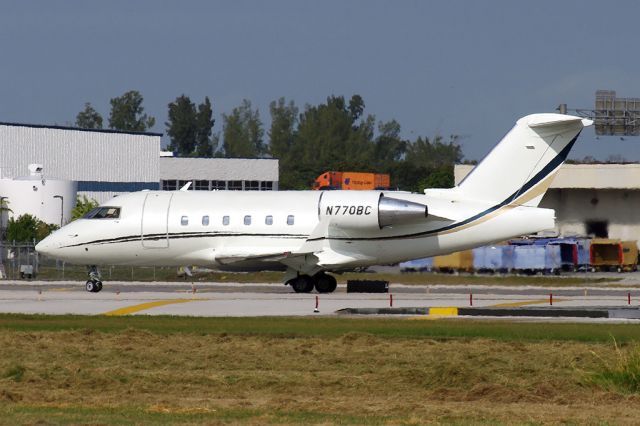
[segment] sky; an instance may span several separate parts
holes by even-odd
[[[184,93],[197,103],[210,96],[217,119],[213,131],[222,132],[221,113],[228,113],[246,98],[259,110],[266,129],[270,123],[268,103],[283,96],[300,107],[322,103],[331,95],[362,95],[368,112],[379,121],[398,120],[405,138],[459,135],[466,160],[480,160],[522,116],[538,112],[553,112],[561,102],[571,108],[593,108],[596,89],[616,90],[619,97],[640,97],[640,56],[637,51],[640,1],[523,1],[297,0],[161,1],[157,0],[61,1],[0,0],[0,122],[71,125],[87,101],[108,120],[109,99],[135,89],[143,94],[145,111],[157,119],[153,131],[165,133],[168,103]],[[585,130],[569,158],[621,156],[630,161],[640,161],[640,137],[598,137],[592,129]]]

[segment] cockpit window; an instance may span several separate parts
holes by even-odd
[[[120,217],[120,207],[97,207],[86,214],[83,218],[88,219],[116,219]]]

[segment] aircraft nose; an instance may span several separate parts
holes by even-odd
[[[35,250],[40,254],[51,256],[52,255],[55,248],[53,239],[51,236],[47,237],[41,241],[35,246]]]

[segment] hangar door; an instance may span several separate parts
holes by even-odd
[[[146,196],[143,206],[141,229],[141,234],[142,246],[145,248],[168,248],[169,244],[168,237],[168,216],[169,208],[173,193],[171,192],[149,192]]]

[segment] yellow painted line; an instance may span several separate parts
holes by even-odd
[[[73,289],[71,288],[50,288],[52,289],[48,289],[45,291],[52,292],[63,292],[70,291]]]
[[[533,300],[517,302],[504,303],[500,304],[493,305],[490,307],[506,307],[504,308],[513,307],[518,307],[537,304],[548,304],[550,299],[546,298],[546,299]],[[553,302],[562,302],[568,300],[568,299],[553,298]]]
[[[458,308],[456,307],[435,307],[433,308],[429,308],[429,315],[454,316],[458,316]]]
[[[432,320],[444,317],[457,316],[458,314],[458,307],[435,307],[433,308],[429,308],[429,314],[425,315],[420,315],[414,316],[407,318],[410,320]]]
[[[156,307],[163,306],[171,304],[175,304],[191,302],[197,300],[205,300],[203,299],[171,299],[167,300],[163,300],[138,304],[127,307],[109,311],[102,315],[109,316],[117,316],[126,315],[137,312],[149,309]]]

